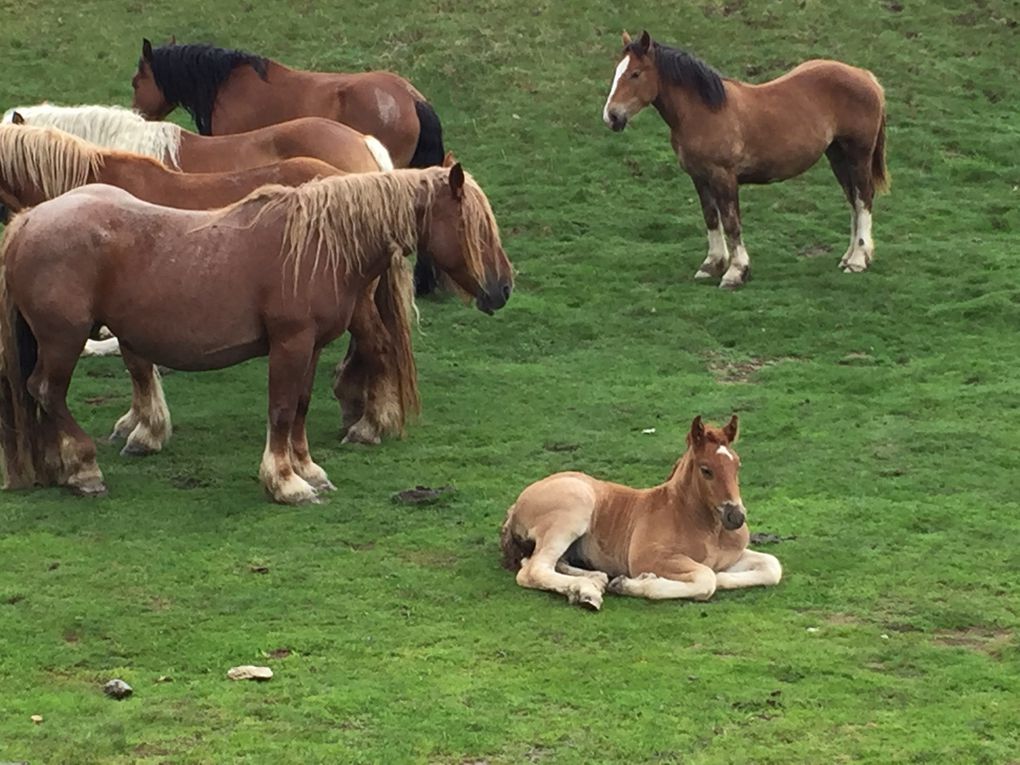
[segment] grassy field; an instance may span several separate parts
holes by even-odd
[[[448,142],[489,193],[520,277],[506,311],[491,319],[451,301],[425,301],[417,344],[425,412],[406,439],[374,448],[340,446],[328,375],[343,343],[326,354],[310,419],[311,449],[341,490],[323,505],[288,510],[265,502],[256,479],[266,420],[264,360],[217,373],[169,375],[165,383],[177,431],[164,454],[143,460],[120,458],[112,445],[99,447],[111,494],[91,502],[53,490],[0,495],[0,760],[36,763],[1015,763],[1020,761],[1019,385],[1020,288],[1017,284],[1020,122],[1015,98],[1020,11],[1013,0],[721,2],[629,4],[498,0],[321,4],[298,1],[144,4],[130,0],[0,2],[0,107],[38,101],[127,103],[141,38],[211,41],[250,49],[308,69],[397,69],[430,96],[444,120]],[[838,272],[849,215],[825,162],[799,179],[743,192],[744,230],[756,278],[734,295],[691,281],[706,246],[694,189],[674,164],[663,123],[650,109],[620,136],[599,120],[624,27],[659,39],[688,47],[731,76],[762,81],[811,56],[834,57],[873,69],[887,89],[893,192],[876,205],[877,260],[863,276]],[[652,485],[669,473],[693,414],[718,421],[735,411],[742,416],[743,495],[753,528],[786,538],[765,548],[783,561],[787,577],[777,589],[721,593],[710,604],[651,603],[609,596],[599,615],[571,608],[559,597],[520,589],[498,565],[497,532],[506,508],[528,481],[570,467],[636,485]],[[71,406],[89,432],[102,437],[129,402],[129,379],[116,359],[81,362]],[[457,489],[437,506],[400,507],[390,495],[418,483]],[[277,673],[269,684],[231,683],[224,672],[241,663],[266,663]],[[134,698],[113,702],[100,689],[113,676],[134,685]]]

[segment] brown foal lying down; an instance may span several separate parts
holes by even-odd
[[[708,427],[696,416],[687,437],[687,449],[664,484],[646,490],[602,481],[580,472],[557,473],[528,486],[509,510],[500,535],[505,567],[517,573],[517,581],[522,587],[549,590],[566,595],[571,602],[599,611],[606,588],[615,593],[655,599],[687,598],[706,600],[717,590],[776,585],[783,572],[775,556],[748,550],[749,534],[737,476],[741,460],[731,448],[737,437],[738,421],[735,414],[723,429]]]

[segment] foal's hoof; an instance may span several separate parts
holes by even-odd
[[[694,279],[697,281],[709,281],[719,277],[719,273],[714,273],[703,268],[701,268],[694,274]]]
[[[600,611],[602,604],[602,597],[593,593],[582,593],[572,598],[571,602],[584,608],[595,612]]]
[[[624,589],[624,584],[626,577],[622,576],[617,576],[610,580],[606,588],[608,592],[616,594],[625,594]]]
[[[721,281],[719,286],[721,289],[734,290],[744,286],[750,279],[750,266],[744,266],[740,271],[736,272],[728,271]]]
[[[107,495],[107,488],[101,480],[96,482],[90,482],[74,485],[69,485],[70,490],[76,495],[82,497],[101,497]]]

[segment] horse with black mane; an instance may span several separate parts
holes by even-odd
[[[887,189],[889,178],[885,161],[886,110],[883,89],[871,72],[836,61],[818,60],[804,62],[779,78],[757,86],[724,77],[692,54],[653,41],[646,30],[637,41],[623,34],[623,55],[617,66],[602,118],[613,131],[622,131],[632,117],[651,103],[670,128],[672,146],[683,169],[693,178],[708,231],[708,255],[695,275],[696,280],[722,277],[720,287],[733,289],[746,283],[751,265],[742,237],[738,186],[785,180],[808,170],[824,153],[851,207],[850,245],[839,264],[845,273],[865,271],[873,260],[872,207],[875,192]]]
[[[324,117],[341,122],[379,139],[388,150],[396,167],[424,167],[442,164],[445,153],[440,119],[425,97],[405,79],[391,72],[331,73],[298,70],[254,53],[202,44],[170,44],[154,48],[146,38],[133,82],[133,107],[149,119],[162,120],[179,105],[191,115],[201,135],[219,135],[240,133],[302,117]],[[433,292],[437,283],[437,273],[426,257],[419,257],[414,270],[418,294]]]

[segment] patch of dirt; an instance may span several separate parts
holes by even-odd
[[[882,3],[882,7],[886,10],[892,13],[901,13],[904,9],[904,5],[897,0],[886,0]]]
[[[802,248],[797,257],[809,259],[828,256],[833,253],[833,246],[825,244],[813,244]]]
[[[854,366],[872,366],[876,365],[877,361],[874,357],[867,353],[859,352],[850,352],[836,362],[841,365]]]
[[[459,558],[456,554],[439,550],[409,550],[402,552],[401,557],[405,560],[416,565],[434,568],[446,569],[453,566],[459,562]]]
[[[1010,645],[1014,634],[1012,630],[998,628],[976,627],[969,627],[953,630],[939,630],[934,633],[932,640],[939,645],[966,648],[999,659],[1004,649]]]
[[[797,539],[797,535],[782,536],[767,532],[759,532],[750,534],[750,543],[754,545],[775,544],[785,541],[792,541]]]
[[[707,367],[717,382],[723,384],[743,384],[752,382],[755,375],[762,369],[786,361],[794,360],[789,358],[779,358],[771,359],[763,357],[752,357],[744,359],[737,359],[727,358],[718,352],[709,352],[705,354]]]
[[[546,451],[557,452],[572,452],[579,449],[580,445],[575,443],[559,442],[548,442],[543,445],[543,447]]]
[[[64,641],[69,644],[76,644],[81,640],[78,634],[72,630],[69,630],[64,633],[63,638]]]
[[[282,659],[288,657],[292,652],[289,648],[283,647],[279,647],[268,652],[267,657],[271,659]]]
[[[454,488],[448,485],[437,488],[433,488],[417,484],[414,488],[395,493],[391,498],[395,503],[414,505],[423,505],[435,503],[443,497],[454,493]]]
[[[267,574],[271,571],[268,565],[262,564],[249,564],[249,572],[257,574]]]
[[[5,598],[3,602],[8,605],[14,605],[24,600],[26,596],[22,594],[13,594]]]
[[[833,613],[824,616],[826,623],[835,626],[855,625],[854,626],[865,624],[864,622],[853,615],[845,613]]]
[[[175,488],[188,490],[207,487],[211,485],[211,481],[207,479],[195,476],[185,475],[177,475],[170,478],[171,485]]]
[[[114,396],[104,395],[106,396],[100,395],[102,396],[96,396],[88,397],[84,399],[85,403],[91,406],[99,405],[111,400]]]

